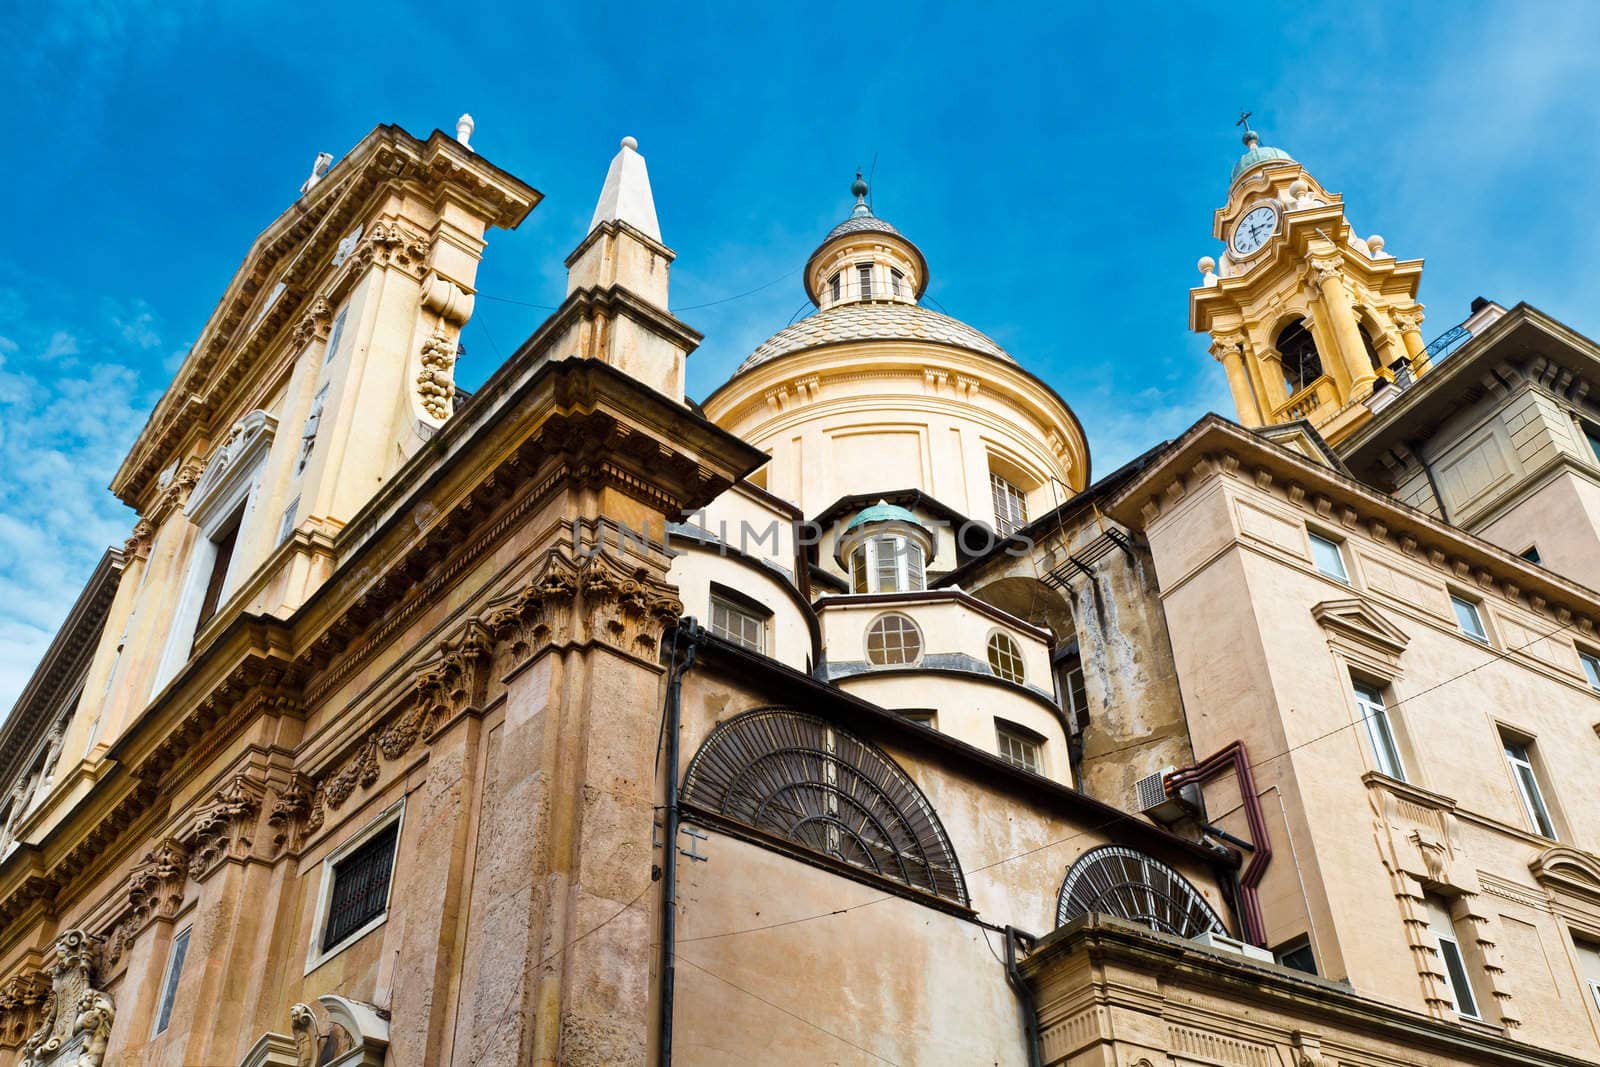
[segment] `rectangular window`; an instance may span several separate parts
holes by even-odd
[[[1575,939],[1575,945],[1579,959],[1580,971],[1589,995],[1596,1007],[1600,1009],[1600,946],[1593,942]]]
[[[1586,439],[1597,462],[1600,462],[1600,430],[1597,430],[1592,426],[1586,423],[1583,426],[1583,431]]]
[[[900,271],[891,268],[890,274],[892,295],[899,297],[903,295],[903,284],[904,278]]]
[[[937,729],[937,715],[934,709],[911,709],[897,709],[897,714],[904,719],[932,729]]]
[[[996,518],[996,528],[1001,534],[1009,536],[1026,525],[1028,518],[1025,495],[1020,488],[999,474],[991,471],[990,475],[992,500]]]
[[[1479,608],[1477,604],[1460,596],[1452,595],[1451,601],[1461,632],[1474,640],[1487,644],[1488,640],[1483,624]]]
[[[1080,730],[1087,726],[1089,719],[1085,679],[1085,675],[1080,663],[1074,661],[1066,670],[1064,687],[1068,705],[1069,720]]]
[[[751,650],[764,654],[766,650],[766,617],[747,607],[735,603],[729,599],[713,594],[710,600],[709,622],[711,631],[717,635]]]
[[[1274,950],[1275,959],[1279,965],[1313,975],[1318,973],[1311,945],[1308,937],[1299,937],[1288,942]]]
[[[831,278],[829,283],[831,294],[831,298],[833,302],[839,302],[841,295],[841,274],[836,272]]]
[[[1350,584],[1340,544],[1315,533],[1309,533],[1313,559],[1318,571],[1324,575],[1346,584]]]
[[[1383,697],[1379,689],[1359,682],[1353,686],[1357,707],[1365,725],[1378,770],[1389,777],[1402,781],[1406,780],[1403,766]]]
[[[331,326],[324,359],[324,366],[332,361],[337,352],[340,345],[348,311],[348,307],[341,310]]]
[[[1036,740],[1017,731],[1003,726],[997,726],[997,744],[999,755],[1008,762],[1035,773],[1040,772],[1040,745]]]
[[[1531,742],[1515,739],[1501,734],[1505,757],[1521,798],[1525,812],[1533,828],[1544,837],[1555,839],[1556,835],[1539,783],[1533,761],[1533,747]]]
[[[296,497],[285,509],[280,520],[280,527],[278,533],[277,544],[279,545],[288,540],[294,531],[300,499]]]
[[[860,292],[860,300],[872,300],[872,267],[866,263],[857,267]]]
[[[195,630],[197,635],[213,616],[220,605],[224,585],[236,546],[244,510],[242,506],[239,510],[211,540],[215,550],[210,573],[204,593]]]
[[[1429,894],[1425,899],[1430,918],[1430,927],[1453,1000],[1453,1008],[1459,1015],[1475,1019],[1480,1017],[1473,990],[1453,922],[1449,914],[1448,903],[1441,898]]]
[[[400,825],[398,819],[393,819],[343,856],[332,862],[329,875],[332,879],[321,945],[322,952],[326,953],[369,928],[386,915],[395,853]]]
[[[326,383],[316,394],[303,426],[300,451],[296,468],[296,476],[305,470],[316,439],[328,391],[332,383]]]
[[[160,999],[152,1036],[158,1035],[165,1031],[168,1027],[191,935],[192,926],[178,933],[171,944],[166,971],[162,983]]]
[[[894,538],[875,538],[872,544],[875,554],[876,592],[894,592],[903,590],[899,578],[899,541]]]
[[[1600,692],[1600,657],[1588,652],[1579,651],[1579,656],[1583,671],[1591,687]]]
[[[853,551],[850,557],[851,587],[853,593],[868,593],[868,565],[867,560],[868,548],[865,544]]]

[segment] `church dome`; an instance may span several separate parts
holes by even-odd
[[[735,371],[735,376],[790,353],[837,344],[862,341],[915,341],[946,345],[978,352],[1012,364],[1017,362],[991,339],[965,323],[915,304],[887,302],[883,303],[843,303],[818,312],[778,332],[757,348]]]
[[[866,215],[853,215],[833,228],[823,240],[824,244],[838,237],[857,233],[874,232],[899,235],[899,231],[886,220],[868,214]]]
[[[1243,136],[1243,142],[1247,149],[1235,164],[1230,177],[1230,187],[1239,181],[1242,176],[1260,166],[1273,162],[1295,162],[1287,152],[1275,147],[1260,145],[1258,133],[1247,128]]]

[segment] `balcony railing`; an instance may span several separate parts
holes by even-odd
[[[1331,377],[1325,374],[1295,393],[1283,404],[1273,411],[1273,423],[1280,423],[1303,419],[1309,419],[1317,409],[1334,400]]]

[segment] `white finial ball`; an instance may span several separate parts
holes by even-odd
[[[1374,256],[1381,254],[1385,245],[1385,239],[1379,234],[1373,234],[1367,238],[1366,243],[1369,252]]]
[[[636,151],[638,147],[638,142],[636,138],[632,136],[624,136],[620,143],[621,148]]]
[[[1202,256],[1197,263],[1197,268],[1203,276],[1214,272],[1216,267],[1216,262],[1212,256]]]
[[[1308,183],[1302,179],[1298,179],[1290,185],[1289,190],[1290,196],[1294,199],[1298,200],[1306,196],[1310,192],[1310,187]]]

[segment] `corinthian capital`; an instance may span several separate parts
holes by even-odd
[[[1320,287],[1331,279],[1343,281],[1343,265],[1341,259],[1336,257],[1314,259],[1311,264],[1312,277]]]
[[[1395,326],[1403,333],[1415,332],[1419,330],[1423,317],[1419,311],[1400,311],[1392,314],[1392,320]]]
[[[1228,356],[1242,352],[1245,341],[1244,334],[1236,332],[1215,334],[1210,349],[1211,354],[1220,362],[1226,360]]]

